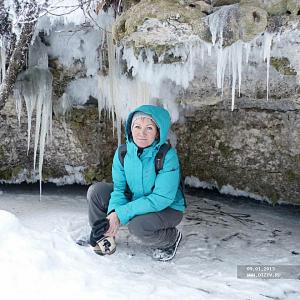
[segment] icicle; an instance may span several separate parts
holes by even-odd
[[[213,47],[216,43],[217,44],[222,47],[223,45],[223,34],[227,19],[230,15],[234,6],[235,5],[230,5],[226,6],[223,6],[223,7],[212,14],[208,16],[208,22],[211,34],[212,34],[212,43]],[[235,7],[237,8],[236,4]]]
[[[200,43],[201,50],[200,54],[201,60],[201,65],[203,68],[204,64],[204,48]]]
[[[217,59],[217,87],[221,89],[223,96],[223,91],[224,81],[226,66],[228,62],[229,56],[228,57],[229,49],[230,48],[226,48],[224,49],[221,47],[217,47],[216,51]]]
[[[216,47],[217,63],[217,86],[221,91],[223,97],[226,68],[228,64],[228,73],[231,78],[232,85],[231,86],[232,105],[231,106],[232,110],[234,109],[235,93],[236,81],[238,81],[239,93],[240,94],[242,75],[242,67],[243,47],[243,43],[239,41],[230,46],[225,48],[218,46]]]
[[[234,43],[231,48],[231,59],[230,57],[232,72],[232,88],[231,86],[232,94],[232,101],[231,108],[232,112],[234,110],[235,96],[235,89],[237,73],[236,64],[236,46]]]
[[[243,44],[242,42],[238,42],[236,46],[237,46],[237,54],[236,52],[237,58],[237,66],[238,80],[238,84],[239,96],[240,98],[241,91],[242,73],[242,66],[243,48]]]
[[[212,53],[212,45],[208,43],[205,43],[207,47],[208,56],[210,57]]]
[[[150,90],[149,85],[138,76],[136,72],[138,68],[132,68],[132,75],[135,76],[133,80],[128,78],[124,75],[122,75],[120,62],[122,58],[120,54],[121,49],[116,49],[113,42],[111,33],[107,33],[108,58],[109,62],[109,68],[108,77],[100,74],[98,76],[99,95],[98,100],[98,112],[100,118],[101,110],[104,106],[108,110],[111,115],[113,122],[113,135],[114,133],[114,128],[117,127],[117,133],[118,143],[121,143],[121,130],[122,120],[126,119],[129,111],[138,106],[144,103],[149,103],[150,95]],[[139,63],[138,60],[132,57],[131,56],[132,62],[137,67]],[[149,65],[154,64],[150,60],[150,54],[149,57]]]
[[[109,69],[109,83],[110,91],[111,111],[113,123],[113,136],[114,134],[115,122],[115,118],[116,88],[117,88],[116,83],[116,75],[117,77],[116,70],[116,55],[115,48],[113,42],[113,38],[111,33],[107,32],[106,34],[108,49]],[[119,137],[118,138],[118,144],[120,144]],[[119,132],[118,128],[117,127],[117,132]],[[118,126],[118,121],[117,124]]]
[[[25,101],[18,90],[16,90],[18,89],[14,90],[14,93],[16,101],[15,106],[16,104],[16,111],[19,125],[20,127],[21,120],[22,104],[23,99]]]
[[[39,141],[40,146],[39,149],[39,167],[40,187],[40,198],[41,200],[42,186],[42,171],[44,154],[45,144],[47,134],[50,129],[50,125],[51,119],[50,115],[52,115],[52,109],[51,100],[52,92],[50,93],[51,88],[50,90],[46,85],[46,89],[45,91],[43,105],[42,116],[41,129]]]
[[[6,72],[6,56],[5,47],[3,42],[2,40],[0,47],[0,56],[1,70],[0,79],[0,83],[4,80]]]
[[[36,170],[36,159],[37,151],[39,140],[40,134],[41,120],[42,108],[43,104],[43,100],[42,95],[38,95],[38,97],[36,105],[36,122],[35,133],[34,150],[34,170]]]
[[[28,123],[27,146],[27,156],[29,151],[30,146],[31,128],[32,118],[32,114],[35,107],[37,97],[35,96],[36,90],[33,82],[33,84],[32,84],[27,86],[27,90],[28,89],[24,95],[23,93],[26,106]]]
[[[21,108],[22,98],[25,102],[28,120],[28,149],[29,149],[32,115],[35,108],[36,112],[36,125],[35,130],[34,153],[34,169],[36,169],[36,158],[38,146],[39,144],[39,166],[38,170],[40,183],[40,197],[41,199],[42,187],[42,172],[44,152],[46,139],[49,131],[51,138],[52,126],[52,74],[46,69],[42,69],[34,67],[26,71],[19,76],[15,86],[16,106],[19,119]]]
[[[274,34],[274,33],[265,32],[264,35],[264,41],[263,58],[267,63],[267,101],[269,97],[269,73],[270,63],[271,51],[272,41]]]
[[[249,60],[250,53],[251,49],[251,44],[249,43],[245,43],[244,45],[246,52],[245,63],[248,64]]]

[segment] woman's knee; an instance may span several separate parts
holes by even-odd
[[[107,191],[109,183],[108,185],[108,183],[99,182],[92,184],[88,189],[87,194],[87,198],[88,202],[95,200],[97,200],[103,193]]]

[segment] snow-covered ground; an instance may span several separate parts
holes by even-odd
[[[101,300],[106,299],[176,299],[201,300],[234,299],[269,300],[300,299],[300,281],[296,279],[237,279],[237,265],[300,265],[300,207],[274,207],[258,202],[206,194],[187,197],[189,206],[180,227],[184,236],[176,257],[170,262],[165,263],[152,261],[149,250],[137,244],[129,234],[126,227],[121,228],[117,241],[117,251],[114,255],[102,257],[94,254],[89,247],[81,247],[75,244],[73,239],[88,231],[85,194],[86,187],[44,187],[42,201],[39,201],[39,189],[23,186],[13,187],[0,185],[0,254],[0,296],[2,300],[26,299],[73,299]]]

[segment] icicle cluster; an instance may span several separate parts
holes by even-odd
[[[116,58],[117,53],[113,41],[111,33],[107,32],[106,39],[107,39],[108,51],[109,69],[108,76],[98,75],[98,79],[99,95],[98,100],[99,115],[103,107],[110,111],[112,118],[114,127],[117,127],[117,132],[118,142],[121,143],[121,122],[127,118],[128,111],[141,104],[151,103],[150,102],[149,86],[144,82],[140,82],[135,80],[131,80],[121,74],[121,66],[119,62],[119,54]]]
[[[272,42],[274,35],[273,33],[265,32],[264,37],[265,35],[264,44],[264,52],[263,50],[264,61],[268,62],[267,63],[267,78],[266,82],[267,86],[267,101],[269,97],[269,74],[270,64],[271,50]]]
[[[37,151],[39,148],[39,153],[38,170],[40,182],[40,196],[42,191],[42,172],[44,153],[46,140],[49,133],[51,140],[52,132],[52,75],[47,69],[35,68],[30,68],[19,76],[15,86],[16,108],[18,115],[19,122],[20,120],[21,109],[23,100],[25,102],[28,121],[28,137],[27,154],[29,150],[31,137],[31,126],[33,113],[36,112],[36,116],[34,148],[34,170],[36,170],[36,163]]]
[[[230,78],[231,85],[232,111],[234,108],[235,102],[236,90],[238,87],[238,94],[240,95],[242,80],[242,73],[243,65],[248,63],[251,50],[255,41],[249,43],[245,43],[241,41],[236,42],[230,46],[224,48],[222,45],[222,38],[221,34],[222,30],[211,29],[218,38],[217,44],[214,37],[213,44],[209,44],[202,41],[192,43],[188,45],[177,47],[172,50],[172,56],[181,58],[180,62],[169,64],[154,63],[154,54],[149,50],[136,58],[132,48],[124,49],[122,59],[126,60],[128,69],[132,69],[132,76],[136,82],[142,82],[149,87],[149,98],[162,98],[161,89],[167,81],[173,81],[176,85],[186,89],[194,78],[197,69],[206,64],[207,56],[216,57],[216,75],[217,87],[221,90],[222,96],[224,91],[225,77]],[[266,32],[264,35],[263,48],[263,58],[267,63],[267,100],[268,98],[269,74],[270,57],[271,53],[271,47],[273,35]]]
[[[211,30],[213,34],[213,44],[209,44],[202,41],[194,42],[176,47],[168,53],[173,57],[181,59],[177,62],[169,64],[164,64],[164,56],[157,58],[151,50],[147,50],[136,57],[132,48],[115,49],[111,35],[107,34],[109,65],[109,76],[98,75],[100,94],[98,98],[99,113],[102,108],[110,109],[113,119],[116,114],[118,138],[119,142],[121,137],[121,121],[126,119],[129,111],[136,106],[146,103],[154,103],[159,99],[164,99],[163,105],[171,112],[172,121],[176,121],[179,116],[177,106],[174,101],[178,93],[180,88],[186,89],[194,78],[196,70],[204,66],[208,57],[216,57],[216,76],[217,86],[223,95],[225,82],[225,78],[229,78],[231,83],[231,96],[232,102],[231,109],[234,110],[236,93],[236,88],[240,97],[242,78],[242,73],[243,65],[248,63],[251,50],[254,46],[255,41],[248,43],[238,41],[228,47],[222,47],[223,39],[222,35],[224,22],[218,19],[217,23],[214,20],[211,24]],[[267,63],[267,98],[268,100],[269,68],[273,34],[265,33],[262,50],[263,50],[263,58]],[[130,80],[128,74],[122,74],[121,62],[126,60],[127,70],[130,70]],[[214,26],[220,26],[215,29]],[[165,92],[169,89],[169,93]]]
[[[223,8],[208,16],[207,20],[212,36],[212,44],[206,43],[198,38],[192,37],[190,42],[181,43],[160,57],[156,56],[152,51],[146,50],[137,57],[132,48],[116,49],[112,40],[111,29],[114,19],[111,12],[98,16],[97,21],[102,29],[100,35],[96,25],[95,31],[87,31],[84,35],[77,33],[75,27],[69,23],[62,28],[55,25],[56,30],[50,36],[51,49],[47,52],[52,56],[58,56],[62,64],[69,66],[73,64],[75,59],[84,61],[89,78],[77,79],[70,83],[61,99],[61,112],[67,112],[69,106],[85,103],[90,95],[98,99],[99,116],[103,108],[111,112],[114,124],[117,129],[119,142],[121,135],[121,122],[125,120],[130,110],[139,105],[146,103],[155,103],[163,98],[163,104],[171,113],[172,121],[176,121],[179,117],[178,107],[175,100],[180,90],[187,88],[197,72],[204,67],[216,57],[216,80],[217,86],[223,96],[225,86],[231,85],[232,110],[234,109],[236,92],[240,95],[243,66],[248,63],[249,57],[256,41],[245,43],[240,40],[228,47],[223,47],[223,34],[226,23],[234,11],[231,6],[223,6]],[[269,78],[269,69],[272,34],[264,33],[263,58],[267,63],[267,87]],[[102,68],[98,52],[107,43],[109,67],[107,76],[96,71]],[[67,41],[70,51],[65,51],[64,42],[62,48],[62,37]],[[165,63],[167,55],[178,62]],[[98,81],[98,90],[96,89],[95,77]],[[127,72],[124,72],[124,62],[126,63]],[[51,26],[52,20],[47,26]]]

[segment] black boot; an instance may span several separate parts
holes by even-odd
[[[160,261],[168,261],[174,258],[175,254],[176,256],[177,249],[182,238],[182,234],[178,229],[175,243],[171,246],[167,248],[164,249],[158,248],[154,250],[152,255],[153,259]]]

